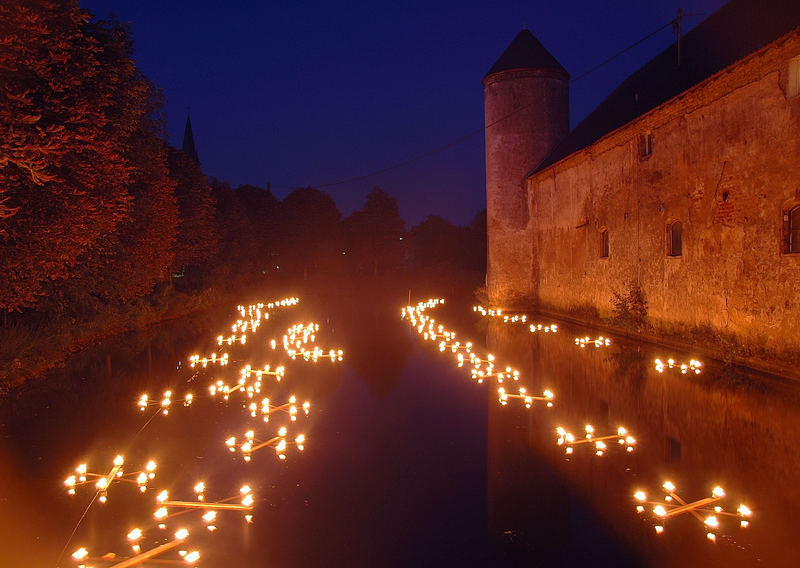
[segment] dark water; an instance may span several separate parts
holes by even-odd
[[[145,531],[144,550],[169,540],[166,535],[185,525],[192,533],[184,548],[201,552],[197,566],[607,566],[797,566],[800,550],[795,528],[800,499],[796,485],[800,442],[800,388],[791,382],[715,369],[707,362],[701,375],[683,375],[673,368],[658,374],[652,362],[657,357],[688,361],[691,356],[615,339],[610,347],[576,347],[574,337],[598,333],[561,324],[558,334],[531,333],[523,326],[479,321],[466,309],[443,309],[433,315],[522,373],[522,382],[534,392],[550,387],[556,394],[555,407],[499,406],[494,389],[474,383],[467,372],[399,320],[399,305],[303,300],[300,306],[275,315],[241,349],[227,348],[232,364],[197,372],[185,364],[190,353],[211,353],[215,339],[238,317],[230,310],[120,339],[81,355],[67,368],[9,394],[2,406],[0,437],[0,566],[76,566],[69,554],[84,545],[95,556],[109,552],[130,556],[125,536],[135,526]],[[221,377],[231,384],[245,364],[287,364],[286,377],[278,384],[265,379],[263,393],[277,403],[293,395],[312,402],[311,415],[292,426],[291,433],[303,431],[308,439],[304,453],[289,448],[283,462],[270,449],[255,452],[250,464],[225,449],[224,440],[255,426],[266,435],[288,420],[275,417],[266,425],[248,416],[235,392],[227,403],[207,395],[207,384]],[[632,493],[642,488],[655,498],[667,478],[689,502],[707,496],[717,483],[727,490],[726,511],[745,502],[754,512],[749,528],[739,528],[737,519],[723,519],[716,545],[708,541],[702,523],[687,514],[666,520],[664,534],[656,536],[650,519],[636,513]],[[247,482],[257,498],[252,525],[238,512],[220,512],[214,533],[206,531],[197,511],[169,519],[169,532],[158,531],[152,518],[157,491],[168,488],[171,499],[194,500],[193,485],[204,480],[209,502],[232,496]],[[134,470],[152,458],[160,464],[150,490],[141,495],[134,485],[112,484],[107,504],[93,503],[79,523],[95,492],[90,485],[69,498],[62,482],[81,461],[92,470],[106,472],[118,452]],[[293,362],[264,344],[296,322],[319,322],[318,345],[344,349],[345,362]],[[555,426],[579,433],[588,422],[602,434],[623,425],[639,440],[634,454],[613,446],[600,458],[581,445],[569,456],[556,443]],[[167,417],[137,411],[136,402],[144,391],[157,398],[170,387],[176,399],[191,391],[196,400],[189,408],[175,404]]]

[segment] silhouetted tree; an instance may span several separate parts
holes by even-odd
[[[456,269],[468,271],[485,272],[486,245],[485,211],[477,214],[469,227],[459,227],[436,215],[432,215],[411,230],[411,239],[413,243],[412,263],[415,268],[422,269],[438,268],[443,269]]]
[[[221,287],[236,280],[241,280],[247,264],[247,253],[242,251],[240,237],[243,231],[249,232],[248,221],[237,195],[227,182],[212,179],[210,183],[212,190],[212,196],[216,204],[216,209],[214,221],[219,240],[218,252],[214,260],[212,269],[214,285]]]
[[[470,242],[469,267],[481,273],[485,274],[486,270],[487,254],[487,217],[486,208],[475,215],[469,227],[470,233]]]
[[[276,240],[278,231],[277,226],[280,203],[270,190],[266,190],[252,185],[241,185],[235,190],[243,211],[249,222],[247,226],[249,231],[246,236],[247,242],[241,245],[247,247],[254,262],[254,270],[271,274],[275,268],[274,261],[278,254]]]
[[[466,233],[464,229],[456,226],[439,216],[435,215],[430,215],[418,225],[411,229],[411,234],[413,241],[413,263],[416,268],[429,268],[441,265],[458,266],[463,255],[461,251],[469,245],[465,241]]]
[[[357,273],[367,272],[375,276],[386,270],[398,270],[402,268],[404,252],[405,223],[400,216],[396,199],[388,195],[376,185],[367,196],[364,208],[353,213],[342,222],[346,250],[351,265]]]
[[[484,223],[482,214],[478,214],[469,227],[459,227],[438,216],[432,215],[410,230],[411,251],[411,273],[417,294],[447,294],[453,296],[459,293],[473,290],[484,281],[486,252]]]
[[[212,262],[218,249],[218,235],[215,223],[216,202],[213,196],[210,184],[197,163],[178,149],[169,148],[168,163],[171,177],[176,181],[175,196],[177,200],[179,216],[175,246],[174,266],[176,271],[181,272],[188,277],[189,273],[198,271]]]
[[[317,189],[309,187],[295,189],[282,201],[280,211],[280,263],[296,275],[302,274],[304,280],[308,279],[310,269],[322,267],[330,267],[338,261],[339,249],[339,223],[341,215],[333,199],[325,193]]]

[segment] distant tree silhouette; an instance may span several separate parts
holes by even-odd
[[[411,277],[416,294],[447,294],[453,296],[458,293],[472,290],[481,285],[485,278],[486,247],[485,240],[485,214],[479,213],[469,227],[459,227],[436,215],[432,215],[411,229],[409,237],[411,250],[410,261]]]
[[[469,227],[470,233],[470,241],[468,266],[473,269],[481,273],[485,274],[486,270],[487,254],[487,217],[486,208],[475,215]]]
[[[431,215],[411,230],[412,250],[412,261],[415,268],[426,269],[438,267],[443,269],[454,268],[470,271],[485,271],[486,246],[485,241],[485,211],[478,214],[469,227],[459,227],[436,215]]]
[[[413,263],[416,268],[429,268],[441,265],[458,265],[460,260],[464,256],[461,251],[469,245],[466,241],[466,231],[437,215],[431,215],[412,229],[411,234],[413,241]]]
[[[242,210],[248,221],[246,225],[247,235],[241,234],[246,241],[241,244],[247,249],[253,263],[252,270],[263,275],[272,275],[275,271],[275,263],[278,253],[278,230],[277,226],[280,203],[270,190],[250,185],[240,185],[235,191],[242,206]]]
[[[249,227],[242,223],[249,223],[237,195],[227,182],[212,179],[210,183],[212,194],[216,207],[214,222],[219,241],[217,255],[212,261],[211,271],[212,275],[212,285],[223,288],[233,281],[241,278],[248,260],[246,252],[242,251],[240,237],[243,231],[249,232]]]
[[[383,190],[376,186],[367,196],[364,208],[353,213],[342,222],[346,250],[350,266],[358,273],[368,273],[374,277],[387,270],[397,271],[403,268],[404,252],[405,223],[400,216],[396,199],[386,194]]]
[[[339,224],[341,215],[333,199],[327,194],[315,188],[308,187],[295,189],[281,202],[279,230],[280,239],[279,246],[281,266],[297,276],[302,275],[303,280],[307,280],[312,269],[329,269],[338,262],[339,248]]]
[[[202,272],[215,257],[219,246],[219,237],[215,223],[216,203],[208,180],[196,162],[177,149],[169,148],[168,161],[170,175],[176,182],[175,195],[178,205],[179,217],[175,247],[174,270],[183,273],[187,278],[190,274]]]

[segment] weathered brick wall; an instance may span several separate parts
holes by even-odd
[[[531,293],[542,306],[566,313],[593,308],[603,317],[612,317],[612,293],[628,290],[633,281],[641,286],[648,302],[648,320],[658,330],[682,335],[701,329],[733,335],[757,357],[762,349],[793,359],[800,353],[800,254],[785,254],[783,247],[783,212],[800,201],[800,97],[787,98],[786,87],[790,59],[800,56],[800,36],[794,32],[580,151],[528,179],[529,222],[525,228],[503,236],[507,241],[530,243],[532,263],[527,273],[508,282],[508,289]],[[683,223],[683,255],[675,258],[667,256],[667,224],[677,218]],[[652,134],[652,154],[644,159],[640,156],[639,135]],[[609,230],[610,257],[600,258],[600,230]]]

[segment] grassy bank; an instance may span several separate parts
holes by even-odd
[[[200,291],[184,292],[167,287],[147,297],[124,304],[100,303],[73,309],[71,314],[58,317],[45,313],[29,313],[11,317],[6,327],[0,327],[0,393],[27,380],[43,376],[47,371],[62,365],[72,356],[91,346],[123,333],[143,329],[156,324],[212,309],[226,303],[244,303],[269,300],[290,295],[299,295],[304,302],[327,304],[355,300],[362,303],[378,306],[390,304],[397,312],[410,299],[415,302],[430,296],[443,296],[452,301],[458,299],[468,304],[472,301],[473,291],[482,281],[482,274],[448,268],[382,274],[377,277],[361,278],[343,274],[327,274],[306,280],[276,279],[223,290],[212,288]]]
[[[230,294],[210,289],[189,293],[166,288],[148,297],[124,304],[98,304],[75,314],[56,317],[46,314],[26,314],[11,319],[5,327],[0,327],[0,392],[27,380],[40,377],[50,369],[60,366],[74,354],[111,337],[129,331],[143,329],[149,326],[212,308],[230,300]]]

